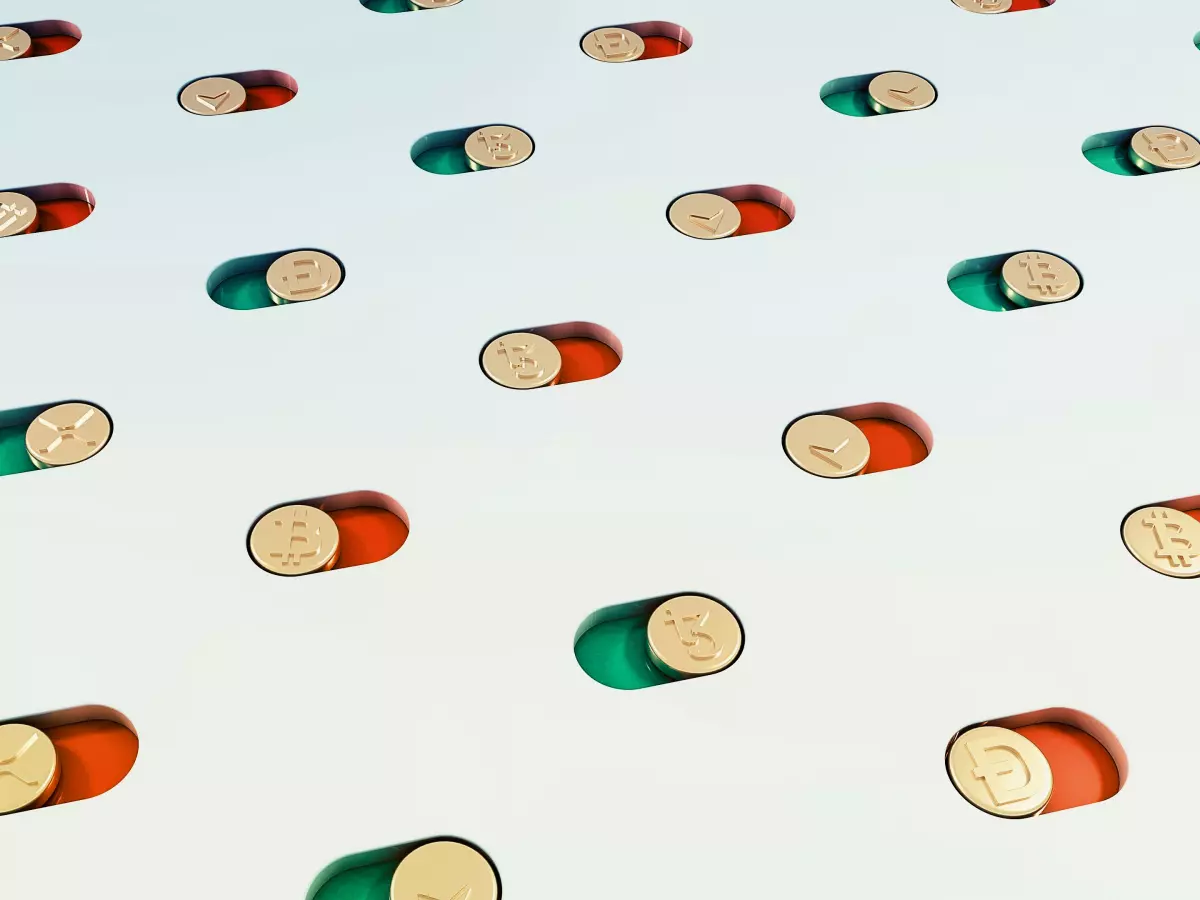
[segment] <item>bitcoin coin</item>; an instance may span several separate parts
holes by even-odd
[[[457,5],[462,0],[409,0],[410,5],[413,9],[418,10],[438,9]]]
[[[1129,159],[1142,170],[1149,172],[1190,168],[1200,163],[1200,141],[1189,133],[1163,126],[1155,126],[1139,130],[1130,140]]]
[[[864,433],[851,422],[836,415],[816,414],[803,417],[793,422],[784,433],[784,446],[788,457],[799,467],[812,474],[828,478],[841,478],[856,475],[866,467],[870,456],[870,445]]]
[[[101,451],[111,436],[111,423],[107,415],[97,407],[84,403],[73,402],[54,406],[38,415],[26,429],[26,450],[32,462],[39,468],[49,468],[75,464],[91,458]]]
[[[178,99],[185,110],[198,115],[207,116],[223,115],[237,112],[243,108],[247,99],[245,87],[235,80],[224,77],[206,77],[193,82],[184,87]]]
[[[390,900],[487,900],[497,900],[499,892],[498,878],[491,864],[480,852],[465,844],[455,841],[442,840],[420,845],[400,861],[393,874],[390,887]]]
[[[627,29],[614,27],[599,29],[590,33],[583,38],[581,45],[585,53],[592,58],[601,62],[618,63],[638,60],[645,51],[645,43],[642,37]]]
[[[36,229],[38,218],[38,212],[36,204],[28,196],[15,192],[0,192],[0,237],[5,237],[32,232]]]
[[[1052,794],[1053,780],[1049,763],[1037,746],[1017,732],[995,726],[980,726],[965,731],[954,740],[947,757],[947,767],[953,784],[964,798],[981,810],[1004,818],[1021,818],[1036,815],[1044,809]]]
[[[477,170],[508,167],[519,164],[530,158],[534,150],[534,145],[531,137],[519,129],[504,125],[492,125],[475,131],[467,138],[464,147],[470,167]]]
[[[343,274],[341,265],[330,255],[316,250],[301,250],[287,253],[273,261],[266,273],[265,279],[273,300],[278,304],[283,304],[313,300],[327,296],[339,287]]]
[[[708,240],[725,238],[734,234],[741,225],[741,214],[733,202],[719,195],[701,192],[682,196],[673,202],[668,211],[668,218],[673,227],[682,234],[695,238]]]
[[[995,14],[1008,12],[1012,5],[1012,0],[952,0],[956,6],[973,13],[988,14]]]
[[[710,674],[722,670],[734,662],[741,650],[743,635],[739,621],[728,608],[714,599],[696,595],[682,595],[665,600],[651,614],[646,627],[647,646],[652,662],[668,676],[679,678]]]
[[[885,72],[874,77],[870,82],[867,89],[871,107],[878,113],[919,110],[930,106],[936,99],[936,90],[930,82],[918,75],[904,72]]]
[[[1055,303],[1071,299],[1079,293],[1082,284],[1079,272],[1067,261],[1052,254],[1035,251],[1017,253],[1008,258],[1002,266],[1000,285],[1005,296],[1018,306],[1027,307]]]
[[[1187,514],[1170,508],[1151,506],[1136,510],[1127,517],[1122,525],[1122,539],[1130,553],[1139,561],[1154,571],[1176,578],[1191,578],[1200,575],[1200,523]]]
[[[0,815],[44,806],[52,797],[60,776],[60,767],[56,749],[48,736],[35,727],[23,724],[0,724]]]
[[[561,374],[562,362],[560,351],[549,339],[530,333],[510,333],[494,339],[485,348],[481,357],[481,364],[486,375],[496,383],[506,387],[520,389],[531,389],[555,384]]]
[[[29,54],[32,47],[32,37],[22,29],[12,26],[0,26],[0,61],[6,61],[20,58]]]
[[[296,576],[330,569],[336,564],[340,550],[339,534],[336,524],[328,514],[318,508],[296,504],[278,508],[262,516],[254,526],[249,537],[249,548],[253,559],[264,569],[277,575]]]

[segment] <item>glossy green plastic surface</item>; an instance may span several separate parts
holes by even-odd
[[[575,643],[575,656],[581,667],[594,680],[609,687],[621,690],[634,690],[664,684],[672,680],[653,665],[649,657],[646,645],[646,625],[650,614],[657,605],[655,601],[644,605],[633,614],[604,619],[602,610],[599,620],[580,635]]]
[[[1084,151],[1083,154],[1088,161],[1101,170],[1114,174],[1130,176],[1148,174],[1133,164],[1128,158],[1126,145],[1122,143],[1097,147]]]
[[[211,292],[212,299],[221,306],[236,310],[250,310],[275,306],[265,280],[266,270],[240,273],[225,279]]]
[[[28,425],[0,427],[0,476],[15,474],[24,472],[37,471],[36,467],[30,459],[25,446],[25,433]]]
[[[472,171],[465,151],[461,145],[435,147],[427,150],[414,159],[415,164],[422,169],[433,174],[446,175],[464,174]]]
[[[959,299],[971,306],[988,311],[1012,311],[1021,309],[1006,298],[1000,286],[1000,270],[991,271],[961,275],[948,281],[949,288]]]
[[[407,0],[361,0],[363,6],[372,11],[382,13],[396,13],[412,11],[412,7],[408,4]]]
[[[835,111],[848,116],[861,117],[876,115],[869,102],[869,96],[865,90],[854,90],[831,93],[821,98],[826,106]]]
[[[391,878],[397,866],[397,861],[393,859],[348,869],[334,876],[318,890],[312,900],[389,900]]]

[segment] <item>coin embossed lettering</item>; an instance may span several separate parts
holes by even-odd
[[[470,900],[471,893],[471,889],[469,885],[463,885],[449,900]],[[440,899],[427,894],[417,893],[417,900],[440,900]]]
[[[1009,746],[984,740],[967,741],[966,748],[975,764],[972,773],[974,777],[983,781],[997,807],[1029,799],[1034,793],[1033,778],[1028,767],[1017,750]]]
[[[1170,519],[1165,511],[1152,509],[1141,519],[1141,524],[1152,532],[1157,548],[1154,553],[1155,558],[1165,560],[1170,567],[1192,568],[1194,559],[1200,555],[1200,551],[1195,549],[1192,541],[1183,535],[1183,523]]]
[[[698,630],[704,627],[709,617],[708,611],[689,615],[676,615],[668,607],[664,612],[664,623],[673,626],[680,641],[688,650],[688,655],[699,663],[717,658],[721,651],[721,645],[711,634]]]

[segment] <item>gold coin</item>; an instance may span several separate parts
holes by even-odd
[[[249,537],[249,547],[253,559],[264,569],[278,575],[297,576],[330,569],[336,564],[340,551],[339,532],[333,519],[322,510],[309,506],[297,504],[278,508],[262,516],[254,526]]]
[[[928,107],[935,101],[937,95],[934,86],[927,80],[920,76],[910,73],[896,71],[882,73],[874,77],[870,82],[867,89],[872,108],[879,113],[916,110]]]
[[[184,109],[197,115],[210,116],[222,115],[237,112],[244,107],[247,97],[245,87],[235,80],[224,77],[206,77],[188,84],[181,92],[179,100]]]
[[[645,43],[642,37],[628,29],[614,27],[595,30],[583,38],[581,45],[585,53],[592,58],[601,62],[618,63],[638,60],[645,51]]]
[[[0,192],[0,237],[5,237],[28,233],[36,229],[38,218],[38,211],[35,202],[25,195],[15,192]]]
[[[651,615],[646,626],[647,645],[652,662],[667,675],[678,678],[710,674],[722,670],[734,662],[741,649],[743,637],[741,626],[732,612],[718,601],[698,595],[683,595],[668,599],[658,606]]]
[[[1073,298],[1081,290],[1081,278],[1077,270],[1065,260],[1052,254],[1034,251],[1028,251],[1012,255],[1006,260],[1001,269],[1001,287],[1005,295],[1016,304],[1024,307],[1061,302]]]
[[[409,0],[410,5],[416,10],[437,9],[456,5],[462,0]]]
[[[735,233],[741,224],[741,214],[733,202],[719,195],[708,193],[694,193],[682,196],[673,202],[668,211],[668,218],[673,227],[681,233],[694,238],[711,240],[727,237]]]
[[[870,445],[864,433],[850,421],[834,415],[818,414],[803,417],[792,423],[785,432],[784,444],[787,455],[799,467],[812,474],[829,478],[840,478],[856,475],[866,467],[870,456]]]
[[[274,301],[279,304],[307,301],[324,297],[336,290],[342,279],[343,272],[339,263],[330,255],[314,250],[301,250],[287,253],[272,262],[265,276],[267,285]]]
[[[947,756],[947,766],[952,782],[962,796],[979,809],[1001,817],[1020,818],[1036,815],[1044,809],[1052,794],[1053,780],[1049,763],[1036,745],[1015,731],[995,726],[979,726],[960,734],[953,743]]]
[[[503,125],[492,125],[475,131],[467,139],[464,145],[469,164],[474,169],[487,169],[507,167],[519,164],[529,159],[534,150],[534,145],[531,137],[519,129]]]
[[[1190,168],[1200,163],[1200,140],[1185,131],[1162,126],[1143,128],[1131,138],[1129,152],[1130,160],[1141,169],[1150,172]]]
[[[953,0],[955,5],[970,12],[984,14],[995,14],[1008,12],[1011,8],[1012,0]]]
[[[11,26],[0,26],[0,61],[5,61],[20,58],[28,54],[32,47],[32,40],[29,34],[19,28]]]
[[[1186,513],[1163,507],[1150,506],[1136,510],[1127,517],[1122,526],[1122,538],[1127,548],[1136,559],[1156,572],[1178,578],[1191,578],[1200,575],[1200,523]]]
[[[57,785],[60,773],[57,751],[49,737],[35,727],[23,724],[0,724],[0,815],[40,807],[50,800]]]
[[[481,360],[485,374],[496,383],[509,388],[531,389],[555,384],[561,373],[562,360],[559,350],[549,339],[530,333],[510,333],[494,339],[484,349]]]
[[[26,430],[26,448],[31,461],[39,468],[49,468],[74,464],[90,459],[102,450],[111,436],[111,423],[107,415],[97,407],[84,403],[72,402],[51,407],[37,416]]]
[[[460,842],[443,840],[431,842],[417,847],[401,860],[393,874],[390,887],[390,900],[497,900],[499,889],[497,876],[490,862],[478,851]]]

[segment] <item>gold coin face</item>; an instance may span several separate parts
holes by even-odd
[[[111,422],[103,411],[89,404],[72,402],[55,406],[40,413],[28,427],[26,433],[26,450],[33,463],[39,468],[49,468],[75,464],[91,458],[101,451],[111,436]]]
[[[38,217],[37,207],[33,200],[22,194],[15,192],[0,192],[0,237],[7,237],[30,232],[36,229]]]
[[[602,62],[617,63],[633,61],[641,57],[645,51],[645,43],[642,37],[627,29],[614,27],[595,30],[585,36],[581,43],[582,48],[587,55],[594,59]]]
[[[0,724],[0,815],[40,807],[50,800],[57,785],[60,771],[56,749],[50,739],[40,730],[32,726],[21,724]]]
[[[343,272],[337,260],[325,253],[313,250],[301,250],[288,253],[278,258],[270,265],[265,276],[268,288],[275,302],[281,304],[306,301],[322,298],[336,290],[342,280]]]
[[[1175,578],[1191,578],[1200,575],[1200,523],[1185,513],[1173,509],[1152,506],[1136,510],[1127,517],[1122,526],[1122,538],[1127,548],[1135,558],[1152,570]]]
[[[179,100],[184,109],[197,115],[208,116],[222,115],[237,112],[244,107],[247,97],[245,87],[233,79],[222,77],[210,77],[200,79],[189,84],[181,92]]]
[[[295,504],[273,510],[260,518],[251,531],[249,545],[252,558],[264,569],[278,575],[297,576],[330,569],[336,564],[340,549],[338,528],[332,518],[322,510],[310,506]]]
[[[789,426],[784,437],[784,445],[788,456],[799,467],[812,474],[828,478],[842,478],[858,474],[869,463],[870,445],[862,431],[850,421],[834,415],[816,414],[798,419]]]
[[[651,659],[658,668],[674,678],[689,677],[709,674],[722,670],[734,662],[740,652],[743,639],[742,629],[737,619],[729,609],[719,602],[710,598],[696,595],[685,595],[671,598],[659,605],[651,615],[647,625],[647,644]]]
[[[409,0],[410,4],[415,8],[420,10],[433,9],[439,9],[456,5],[462,0]]]
[[[912,111],[925,108],[931,105],[936,98],[936,90],[930,82],[922,77],[911,73],[901,72],[885,72],[874,77],[868,85],[868,93],[872,106],[878,112]]]
[[[1145,170],[1149,171],[1183,169],[1195,166],[1200,162],[1200,141],[1187,132],[1162,126],[1141,129],[1130,140],[1130,155],[1133,162]]]
[[[693,193],[677,198],[668,209],[668,219],[676,230],[690,237],[708,240],[725,238],[734,234],[741,225],[741,214],[733,202],[719,195],[708,193]]]
[[[994,726],[979,726],[960,734],[953,743],[948,754],[947,765],[952,782],[965,799],[983,811],[1006,818],[1020,818],[1032,816],[1042,811],[1050,799],[1053,783],[1050,765],[1037,746],[1017,732]]]
[[[1044,305],[1068,300],[1077,295],[1081,288],[1081,278],[1077,270],[1065,260],[1052,254],[1041,252],[1029,251],[1016,254],[1008,258],[1002,266],[1001,275],[1001,288],[1009,299],[1021,306]]]
[[[989,14],[1005,13],[1011,9],[1012,0],[953,0],[955,5],[972,13]]]
[[[508,167],[522,163],[530,158],[534,150],[533,140],[529,135],[519,129],[503,125],[494,125],[477,130],[468,137],[464,145],[470,166],[475,169],[490,169]]]
[[[498,900],[498,879],[490,862],[477,850],[456,841],[435,841],[418,847],[401,860],[393,875],[390,888],[390,900]]]
[[[29,34],[19,28],[11,26],[0,26],[0,62],[19,58],[28,54],[32,47],[32,40]]]
[[[483,352],[481,360],[485,374],[496,383],[509,388],[530,389],[555,384],[560,376],[562,363],[561,354],[552,341],[539,335],[528,333],[511,333],[497,338],[489,343]]]

